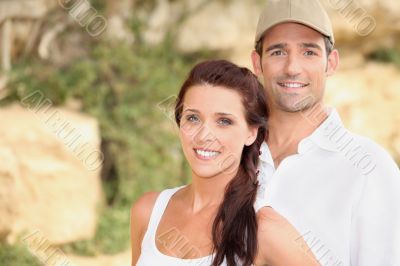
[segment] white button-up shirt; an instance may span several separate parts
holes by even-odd
[[[384,266],[400,266],[400,172],[398,167],[385,150],[367,138],[356,135],[345,129],[337,112],[333,109],[327,119],[308,137],[299,142],[297,154],[289,156],[282,161],[276,170],[267,143],[262,144],[259,168],[259,177],[260,186],[255,206],[256,210],[263,206],[270,206],[283,216],[298,230],[321,265]]]

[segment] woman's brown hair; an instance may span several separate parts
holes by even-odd
[[[227,266],[248,266],[253,265],[257,251],[257,225],[256,214],[253,206],[255,201],[258,186],[257,175],[257,170],[260,148],[267,134],[266,124],[269,113],[263,88],[254,74],[246,68],[240,67],[225,60],[212,60],[199,63],[192,69],[180,90],[175,107],[175,121],[180,126],[185,94],[192,86],[205,84],[222,87],[236,91],[241,95],[247,123],[250,126],[258,128],[258,133],[255,141],[252,145],[244,147],[241,158],[239,168],[235,176],[226,187],[223,201],[220,205],[213,223],[212,232],[214,255],[212,266],[220,266],[226,258]]]

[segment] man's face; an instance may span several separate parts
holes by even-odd
[[[264,36],[263,43],[262,58],[254,50],[252,55],[253,65],[257,75],[262,75],[264,79],[264,86],[272,109],[276,109],[287,112],[296,112],[306,110],[321,102],[323,97],[326,80],[327,76],[333,74],[336,68],[338,60],[338,55],[336,49],[327,57],[323,36],[318,32],[306,26],[296,23],[283,23],[269,29]]]

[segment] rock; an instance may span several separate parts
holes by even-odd
[[[199,11],[194,13],[190,17],[182,26],[179,31],[177,42],[177,46],[182,50],[188,52],[198,51],[202,49],[221,50],[226,50],[230,51],[244,47],[253,47],[255,31],[260,10],[260,5],[253,1],[242,1],[237,0],[228,2],[218,1],[213,1]]]
[[[240,65],[245,66],[251,69],[250,53],[254,48],[254,37],[259,14],[262,6],[259,1],[252,0],[244,1],[235,0],[230,2],[216,1],[212,2],[190,16],[179,29],[176,44],[179,49],[184,52],[194,52],[206,49],[224,52],[230,60]]]
[[[163,41],[170,25],[170,19],[171,5],[168,0],[157,0],[157,4],[153,12],[149,16],[146,27],[145,31],[143,33],[143,37],[146,43],[153,45],[157,44]]]
[[[203,8],[191,15],[180,28],[176,45],[183,51],[192,52],[204,49],[227,51],[234,55],[238,52],[253,48],[253,40],[259,15],[265,2],[252,0],[248,1],[233,0],[228,2],[220,1],[212,1]],[[365,55],[380,47],[391,48],[400,48],[400,21],[398,17],[400,10],[400,2],[396,0],[387,0],[383,1],[373,0],[320,0],[325,7],[331,18],[335,34],[337,47],[347,47],[355,49]],[[237,56],[233,60],[243,62]]]
[[[375,63],[367,63],[360,67],[352,69],[345,69],[336,74],[328,79],[326,94],[326,101],[327,105],[336,107],[342,117],[344,123],[348,128],[354,132],[368,137],[382,145],[389,151],[398,163],[400,163],[400,133],[399,129],[400,121],[400,92],[399,88],[400,80],[400,69],[392,65],[379,64]]]
[[[100,142],[98,124],[93,118],[73,112],[61,109],[55,109],[48,105],[39,93],[26,98],[23,102],[26,108],[15,105],[0,109],[0,235],[12,243],[22,234],[29,234],[39,230],[51,244],[59,244],[93,237],[97,219],[97,209],[102,197],[101,191],[100,170],[103,155],[99,152]],[[40,108],[36,108],[38,103],[43,104]]]
[[[112,40],[123,40],[133,44],[134,40],[134,36],[130,30],[127,26],[131,15],[132,15],[134,2],[133,0],[121,0],[117,1],[111,0],[106,1],[107,12],[106,10],[107,16],[107,28],[106,33],[108,38]]]
[[[397,0],[386,0],[382,1],[374,0],[321,0],[328,12],[333,23],[336,41],[339,46],[348,46],[351,48],[356,48],[358,52],[365,54],[369,53],[380,47],[391,48],[400,48],[398,44],[400,40],[400,22],[398,15],[400,12],[400,2]]]
[[[131,45],[134,41],[134,37],[132,33],[127,28],[124,21],[121,17],[114,15],[116,16],[112,16],[108,17],[108,23],[106,32],[109,39],[110,40],[114,40],[125,41]]]
[[[32,0],[28,1],[22,0],[14,0],[10,1],[0,1],[0,22],[7,18],[31,19],[38,19],[43,17],[48,11],[56,6],[56,2],[49,0]]]

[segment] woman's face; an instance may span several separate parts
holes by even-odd
[[[257,128],[249,127],[245,118],[245,112],[240,93],[233,90],[218,86],[206,85],[196,85],[188,89],[183,101],[183,108],[179,133],[184,154],[191,167],[193,173],[197,176],[203,178],[210,178],[222,174],[233,174],[237,171],[240,161],[242,151],[245,145],[250,145],[255,141],[257,134]]]

